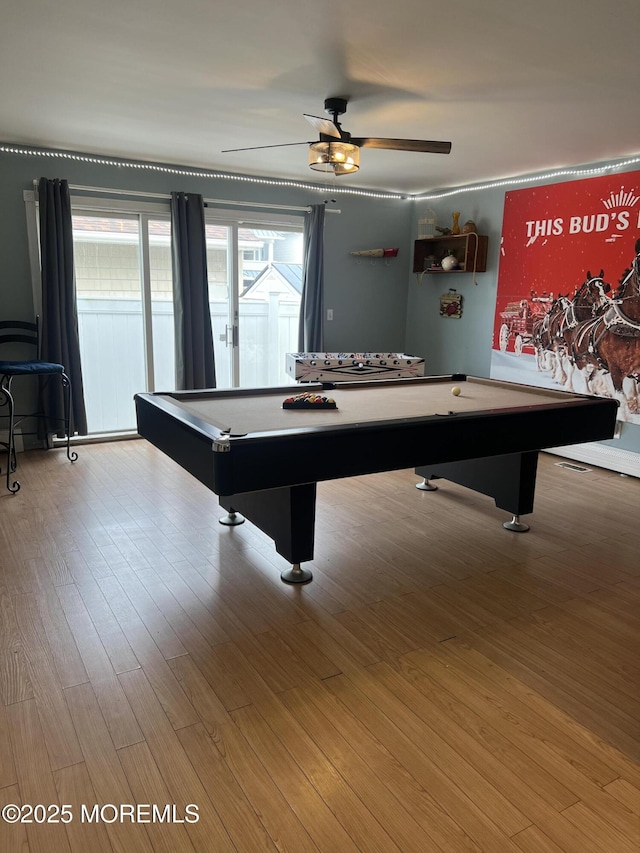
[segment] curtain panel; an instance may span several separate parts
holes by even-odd
[[[216,387],[213,339],[208,290],[204,204],[202,195],[171,192],[172,255],[174,291],[176,390],[187,390]]]
[[[300,352],[316,352],[324,350],[323,322],[324,302],[324,284],[323,277],[325,204],[313,205],[305,215],[303,237],[303,279],[299,326],[298,347]]]
[[[87,422],[85,409],[78,326],[73,248],[71,204],[68,182],[64,180],[40,178],[38,186],[38,198],[42,289],[41,358],[49,362],[62,364],[71,383],[70,434],[87,434]],[[63,435],[63,418],[64,408],[63,393],[59,382],[53,382],[50,377],[41,379],[41,395],[45,421],[42,427],[44,433]]]

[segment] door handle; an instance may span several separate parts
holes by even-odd
[[[227,348],[230,344],[233,346],[237,345],[236,341],[237,337],[236,331],[236,327],[234,326],[225,325],[225,331],[219,335],[219,340],[225,342]]]

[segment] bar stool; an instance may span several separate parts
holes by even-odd
[[[16,377],[33,376],[59,376],[63,390],[64,410],[64,422],[66,441],[66,455],[70,462],[76,462],[78,455],[70,450],[70,417],[71,383],[62,364],[47,362],[40,359],[39,332],[39,324],[25,321],[0,321],[0,344],[26,344],[35,347],[36,359],[0,361],[0,394],[4,399],[0,401],[0,406],[8,405],[8,442],[0,442],[7,450],[6,489],[14,495],[20,488],[20,481],[10,479],[17,469],[17,460],[15,444],[15,407],[12,386],[13,381]],[[43,413],[37,412],[23,417],[44,417]]]

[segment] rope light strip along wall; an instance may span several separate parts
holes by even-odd
[[[450,197],[458,194],[497,188],[504,186],[511,186],[544,181],[560,177],[579,177],[599,174],[629,167],[640,163],[640,155],[625,160],[600,166],[585,168],[578,167],[570,169],[558,170],[544,174],[533,174],[518,178],[514,177],[495,180],[482,184],[474,184],[462,187],[458,187],[443,191],[439,191],[429,194],[422,194],[410,196],[411,201],[431,201]]]
[[[309,190],[325,194],[329,192],[372,198],[406,200],[409,196],[396,193],[332,186],[320,185],[290,180],[241,175],[205,170],[200,170],[124,160],[115,160],[102,157],[41,149],[21,148],[0,144],[0,152],[28,156],[39,156],[107,166],[111,166],[190,177],[234,181],[262,185]]]
[[[45,149],[18,147],[12,145],[0,144],[0,153],[56,158],[107,166],[112,166],[191,177],[224,180],[309,190],[327,194],[328,186],[290,180],[243,175],[205,170],[201,170],[132,161],[124,159],[120,160],[97,156]],[[508,186],[514,186],[565,177],[579,177],[599,174],[626,168],[640,163],[640,155],[601,166],[553,170],[544,174],[533,174],[521,177],[508,177],[429,193],[407,194],[334,186],[330,187],[331,192],[363,197],[417,202],[444,199],[460,194]]]

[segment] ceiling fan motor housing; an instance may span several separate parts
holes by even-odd
[[[336,126],[340,134],[340,141],[347,142],[351,142],[351,134],[348,132],[343,130],[341,126],[336,123]],[[320,141],[329,142],[335,142],[338,137],[335,135],[328,135],[320,132],[319,137]]]
[[[344,98],[333,97],[325,99],[324,106],[326,112],[332,115],[342,115],[346,113],[348,100]]]

